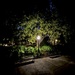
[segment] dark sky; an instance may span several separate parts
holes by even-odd
[[[2,7],[0,17],[3,22],[5,21],[3,20],[7,20],[10,16],[11,19],[14,15],[17,16],[19,18],[20,18],[24,15],[27,14],[28,15],[33,13],[34,12],[38,12],[39,11],[44,13],[46,10],[46,8],[49,8],[49,4],[48,0],[27,0],[23,1],[10,1],[2,4],[4,5],[0,6]]]
[[[7,3],[3,6],[4,10],[3,10],[5,13],[4,17],[5,15],[6,17],[11,15],[15,14],[19,16],[25,14],[31,14],[33,12],[37,12],[38,10],[42,12],[43,12],[47,9],[45,8],[48,8],[50,3],[47,1],[53,1],[53,3],[56,7],[61,15],[62,16],[66,16],[69,21],[73,21],[74,13],[74,1],[73,0],[69,1],[71,0],[28,0],[24,1],[11,1]]]
[[[74,14],[75,6],[74,2],[75,3],[73,0],[72,0],[52,0],[55,5],[56,6],[58,10],[62,17],[63,15],[63,17],[66,16],[69,23],[70,22],[73,24],[75,24],[74,21],[74,16],[75,12]]]
[[[46,9],[46,6],[48,9],[49,3],[48,5],[48,0],[39,0],[41,1],[37,0],[26,0],[26,1],[12,2],[8,3],[6,7],[5,5],[5,11],[6,13],[12,11],[14,15],[15,14],[19,14],[19,15],[25,12],[25,14],[29,14],[35,11],[37,12],[38,10],[42,11]]]
[[[25,14],[31,14],[33,12],[42,11],[40,12],[45,12],[47,7],[48,9],[49,7],[49,3],[50,5],[49,1],[53,1],[54,6],[55,5],[59,12],[61,16],[66,16],[68,20],[73,22],[74,18],[73,20],[74,14],[74,5],[73,0],[69,1],[69,0],[64,1],[66,0],[27,0],[23,1],[10,1],[5,3],[1,6],[2,8],[1,12],[3,13],[1,15],[0,13],[1,18],[4,18],[2,19],[3,21],[5,17],[6,19],[10,17],[10,16],[17,15],[19,17],[20,17]]]
[[[70,1],[66,0],[68,1],[63,0],[27,0],[23,1],[9,1],[8,3],[6,2],[0,7],[2,7],[0,16],[1,24],[2,26],[6,21],[6,20],[10,19],[9,20],[17,17],[18,19],[23,18],[21,17],[25,14],[31,14],[33,12],[38,12],[39,11],[43,13],[46,12],[47,8],[49,9],[49,5],[50,3],[48,2],[52,1],[55,6],[57,9],[61,17],[61,18],[66,16],[68,22],[71,23],[71,24],[74,28],[74,23],[75,25],[74,20],[74,4],[73,0]]]

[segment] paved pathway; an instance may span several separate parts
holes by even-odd
[[[69,57],[65,56],[59,56],[61,57],[54,58],[48,57],[36,59],[35,58],[33,63],[25,64],[27,65],[22,65],[15,67],[15,72],[16,70],[15,74],[18,75],[75,75],[75,65],[74,61],[72,61]]]

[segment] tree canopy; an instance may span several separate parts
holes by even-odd
[[[65,44],[66,43],[67,43],[70,38],[69,39],[70,33],[70,32],[68,24],[64,24],[60,25],[62,24],[57,20],[46,21],[44,18],[45,17],[41,17],[38,15],[31,16],[33,15],[30,16],[24,16],[23,20],[21,22],[17,28],[18,32],[16,34],[19,40],[20,41],[24,40],[25,42],[32,43],[32,44],[36,42],[36,39],[37,35],[40,35],[42,39],[41,38],[41,42],[42,40],[45,36],[49,36],[50,40],[48,41],[51,43],[55,43],[53,42],[57,39],[60,43],[63,37],[65,39],[63,39]]]

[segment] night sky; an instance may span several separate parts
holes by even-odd
[[[16,20],[16,23],[21,19],[23,19],[21,18],[25,15],[30,15],[38,12],[39,10],[41,13],[45,13],[48,8],[49,10],[49,4],[48,0],[39,0],[41,1],[37,0],[28,0],[24,1],[11,1],[3,3],[4,4],[0,7],[2,7],[0,17],[1,21],[1,25],[2,27],[5,23],[6,25],[7,20],[10,20],[11,23],[11,20],[14,20],[12,19]],[[15,19],[17,18],[18,20]]]
[[[8,19],[10,17],[11,19],[14,15],[19,18],[20,18],[25,14],[29,15],[30,14],[34,12],[38,12],[39,11],[43,13],[46,12],[47,9],[49,9],[49,6],[50,2],[54,2],[53,3],[57,9],[60,15],[64,17],[65,15],[67,18],[67,20],[71,22],[72,21],[73,23],[74,18],[73,20],[74,14],[74,6],[73,1],[70,1],[66,0],[68,1],[62,0],[28,0],[24,1],[9,1],[7,4],[7,2],[3,4],[5,5],[2,5],[2,9],[3,8],[1,12],[2,12],[1,16],[1,20],[5,21],[3,20],[6,19],[4,20]],[[51,6],[50,8],[52,8]]]
[[[48,8],[49,4],[48,1],[44,0],[45,1],[41,0],[40,1],[36,0],[27,0],[25,1],[11,2],[9,3],[4,7],[5,11],[5,16],[8,17],[14,15],[18,15],[16,16],[20,17],[25,14],[28,15],[34,12],[38,12],[39,11],[43,12],[47,9],[45,8]]]
[[[4,21],[4,17],[6,19],[13,16],[14,15],[15,15],[19,18],[23,16],[25,14],[29,15],[30,14],[34,12],[38,12],[39,11],[43,13],[46,12],[47,9],[49,9],[49,6],[50,2],[54,2],[53,3],[57,9],[60,15],[64,17],[65,16],[66,16],[68,21],[72,21],[73,22],[74,21],[73,17],[74,19],[74,7],[73,0],[72,1],[68,1],[68,0],[67,1],[63,0],[28,0],[24,1],[10,1],[7,3],[8,2],[4,3],[4,7],[2,4],[2,8],[3,8],[1,12],[2,12],[1,17],[1,19],[2,17]],[[52,8],[51,6],[50,8]]]
[[[74,21],[74,8],[75,10],[74,6],[75,8],[74,1],[72,0],[52,0],[59,12],[61,16],[65,17],[66,16],[69,23],[70,21],[71,25],[74,24],[75,24]]]

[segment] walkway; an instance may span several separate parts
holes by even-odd
[[[62,56],[54,58],[48,57],[36,59],[35,58],[33,63],[25,64],[27,65],[22,65],[15,67],[15,74],[18,75],[75,75],[75,64],[69,57],[65,56]]]

